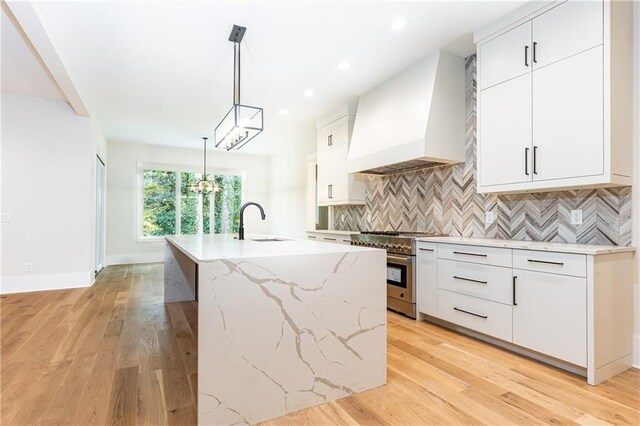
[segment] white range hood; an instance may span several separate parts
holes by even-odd
[[[392,174],[462,162],[465,158],[465,64],[463,58],[443,51],[438,51],[391,78],[360,97],[351,142],[349,147],[347,168],[349,173]]]

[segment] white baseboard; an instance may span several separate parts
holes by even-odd
[[[155,263],[164,261],[164,255],[163,251],[158,253],[139,253],[127,254],[107,255],[107,265],[120,265],[125,264],[148,263]]]
[[[0,285],[0,294],[4,294],[28,292],[37,291],[76,288],[82,288],[91,286],[94,280],[94,274],[92,270],[91,272],[82,272],[55,274],[29,275],[2,277]]]
[[[633,353],[632,364],[635,369],[636,368],[640,369],[640,335],[634,335],[633,338],[633,350],[632,355]]]

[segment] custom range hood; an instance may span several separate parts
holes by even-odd
[[[349,173],[362,173],[382,175],[396,174],[419,169],[436,167],[462,162],[465,158],[465,64],[463,58],[443,51],[438,51],[406,69],[360,97],[351,142],[349,147],[347,166]]]

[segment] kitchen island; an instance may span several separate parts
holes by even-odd
[[[229,235],[185,236],[165,237],[165,303],[198,299],[198,424],[253,424],[386,384],[386,251],[320,242],[250,236],[241,241]]]

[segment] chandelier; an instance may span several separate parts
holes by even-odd
[[[213,192],[217,192],[221,190],[220,186],[214,184],[209,178],[207,171],[207,137],[203,137],[204,145],[204,160],[202,177],[197,183],[189,185],[189,189],[196,191],[199,193],[203,193],[207,194]]]
[[[263,110],[262,108],[241,104],[240,96],[241,92],[241,76],[240,57],[241,41],[247,28],[236,25],[234,25],[228,40],[233,42],[234,50],[233,106],[216,127],[214,132],[215,146],[224,148],[228,151],[234,149],[238,150],[256,136],[263,131]]]

